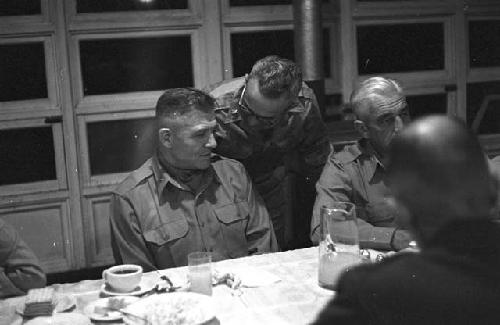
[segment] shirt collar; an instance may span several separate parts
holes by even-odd
[[[186,189],[186,187],[180,183],[167,172],[162,166],[159,160],[158,153],[152,156],[152,163],[151,163],[154,176],[158,191],[158,194],[161,194],[167,185],[169,183],[178,188],[182,189]],[[206,171],[208,174],[207,178],[214,182],[221,184],[221,179],[214,168],[212,163]],[[212,153],[212,162],[218,158],[218,156]]]
[[[374,176],[378,168],[385,170],[385,167],[379,159],[377,154],[375,150],[367,139],[364,138],[358,141],[358,156],[360,156],[371,162],[367,166],[367,172],[371,180]]]

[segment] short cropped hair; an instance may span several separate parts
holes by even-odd
[[[259,90],[266,98],[277,98],[285,93],[289,93],[293,95],[297,95],[301,89],[302,79],[302,73],[300,67],[290,60],[274,55],[263,58],[257,61],[253,66],[248,78],[258,80]]]
[[[194,110],[198,110],[204,112],[212,112],[216,105],[215,99],[204,91],[193,88],[172,88],[166,90],[159,98],[156,105],[156,118],[159,120],[165,118],[175,119],[189,113]]]
[[[369,113],[372,108],[384,105],[387,101],[400,100],[402,104],[406,104],[406,99],[401,86],[398,82],[392,79],[381,77],[371,77],[358,84],[358,85],[352,93],[350,99],[350,105],[357,118],[363,120],[362,113],[366,111],[367,108]]]

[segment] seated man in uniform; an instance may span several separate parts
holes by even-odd
[[[0,298],[5,298],[10,296],[21,295],[25,294],[30,289],[44,287],[46,284],[46,276],[41,268],[38,260],[34,253],[20,237],[16,230],[11,226],[0,218]]]
[[[277,251],[277,243],[267,211],[261,199],[257,194],[244,168],[239,162],[212,154],[216,142],[213,134],[216,127],[214,99],[202,91],[190,88],[167,89],[156,104],[157,134],[157,149],[155,154],[121,183],[112,195],[110,219],[113,251],[116,263],[130,263],[142,265],[145,271],[187,265],[187,255],[195,250],[212,252],[214,260],[239,257],[259,253]]]
[[[216,133],[217,147],[215,151],[224,156],[240,161],[246,168],[259,193],[263,198],[270,215],[279,245],[283,250],[308,244],[308,227],[310,223],[310,213],[314,200],[314,186],[321,172],[330,150],[325,126],[322,120],[314,92],[303,82],[300,68],[292,61],[276,56],[268,56],[256,62],[247,76],[224,81],[208,87],[211,95],[215,97],[219,106],[216,112],[219,129]],[[290,187],[285,186],[288,180],[294,184],[292,192],[296,195],[286,194]],[[285,227],[292,223],[293,227]],[[295,231],[288,231],[294,227]]]
[[[500,223],[493,221],[496,208],[496,183],[490,176],[486,159],[478,140],[462,121],[444,116],[431,116],[416,121],[408,126],[394,141],[389,152],[387,171],[391,189],[400,208],[398,223],[409,227],[417,241],[421,252],[395,254],[379,263],[363,265],[344,273],[339,282],[337,294],[320,314],[315,324],[355,325],[360,324],[500,324],[498,305],[500,298]]]
[[[311,226],[311,238],[314,244],[319,242],[320,208],[332,202],[341,201],[351,202],[355,204],[359,230],[360,247],[387,250],[400,250],[408,247],[411,240],[408,230],[398,229],[395,224],[395,219],[397,211],[392,204],[391,194],[387,186],[385,169],[387,149],[393,138],[404,126],[409,120],[409,112],[403,90],[396,81],[380,77],[372,77],[360,83],[351,96],[351,106],[357,118],[354,123],[355,128],[362,137],[356,144],[345,147],[343,151],[331,154],[316,185],[317,195],[313,210]]]

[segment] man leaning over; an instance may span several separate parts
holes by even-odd
[[[292,238],[285,238],[285,221],[295,207],[294,215],[301,214],[296,221],[297,228],[307,228],[310,222],[310,212],[314,198],[314,186],[320,174],[330,150],[325,127],[320,114],[317,101],[312,89],[303,82],[300,68],[292,61],[276,56],[269,56],[257,61],[248,75],[219,83],[208,87],[211,95],[215,97],[219,106],[216,113],[219,126],[216,136],[218,145],[216,152],[244,163],[258,191],[262,195],[272,220],[279,244],[282,249],[287,249]],[[296,193],[300,193],[301,203],[293,206],[285,192],[285,176],[289,173],[294,173],[298,184],[303,184],[294,188]],[[293,240],[300,240],[302,233],[298,230]],[[307,229],[302,235],[308,241]]]

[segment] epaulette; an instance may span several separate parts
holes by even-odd
[[[303,82],[302,89],[301,87],[301,91],[298,95],[308,99],[312,99],[314,95],[314,91],[308,86]]]
[[[352,163],[354,161],[361,155],[361,152],[357,146],[357,144],[352,144],[354,145],[349,145],[345,146],[343,150],[338,152],[335,152],[333,156],[333,160],[343,165]]]
[[[122,195],[128,192],[147,179],[153,175],[153,171],[150,165],[150,161],[148,161],[138,169],[129,174],[115,189],[114,192]]]

